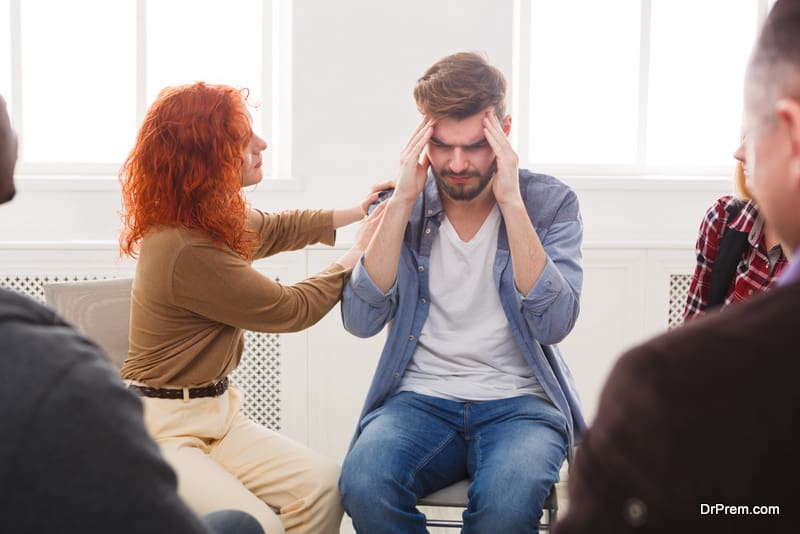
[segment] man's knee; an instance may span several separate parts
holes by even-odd
[[[363,463],[349,456],[344,462],[339,483],[339,490],[341,494],[343,506],[349,512],[354,509],[392,499],[393,495],[397,494],[399,484],[387,469],[378,470],[372,469],[369,463]]]

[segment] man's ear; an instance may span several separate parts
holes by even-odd
[[[800,185],[800,101],[792,98],[783,98],[778,100],[775,107],[778,120],[786,127],[790,142],[791,158],[790,171],[794,180]]]
[[[510,134],[512,119],[511,115],[506,115],[503,119],[501,123],[501,126],[503,131],[506,135],[507,136]]]

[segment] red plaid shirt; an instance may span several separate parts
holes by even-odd
[[[696,247],[697,265],[690,286],[683,319],[704,314],[706,309],[712,268],[718,249],[720,239],[726,227],[749,234],[747,244],[737,266],[735,275],[728,290],[722,307],[744,300],[754,293],[766,290],[774,284],[782,270],[787,266],[787,260],[780,247],[777,260],[771,268],[762,227],[764,222],[758,217],[757,208],[751,200],[747,202],[739,213],[732,221],[728,221],[728,213],[726,209],[737,201],[736,197],[724,196],[715,202],[707,211],[700,226]]]

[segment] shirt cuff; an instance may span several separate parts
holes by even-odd
[[[379,306],[387,300],[393,299],[397,292],[397,278],[392,287],[384,294],[374,283],[363,264],[363,253],[358,263],[354,267],[350,282],[351,287],[355,295],[369,304],[375,306]]]
[[[555,299],[562,289],[564,282],[563,277],[551,259],[547,256],[545,266],[538,279],[527,295],[522,294],[517,290],[517,299],[535,312],[539,309],[542,311],[546,307]]]

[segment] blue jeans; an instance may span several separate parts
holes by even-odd
[[[535,396],[524,396],[485,402],[459,402],[408,392],[400,392],[391,397],[384,405],[367,415],[361,422],[361,434],[345,459],[339,484],[343,507],[352,519],[356,532],[369,534],[388,533],[410,534],[427,532],[424,515],[416,508],[417,499],[465,478],[471,479],[468,507],[463,514],[463,533],[472,534],[499,532],[506,534],[537,532],[543,504],[553,484],[558,481],[560,468],[566,457],[568,442],[565,418],[549,401]]]

